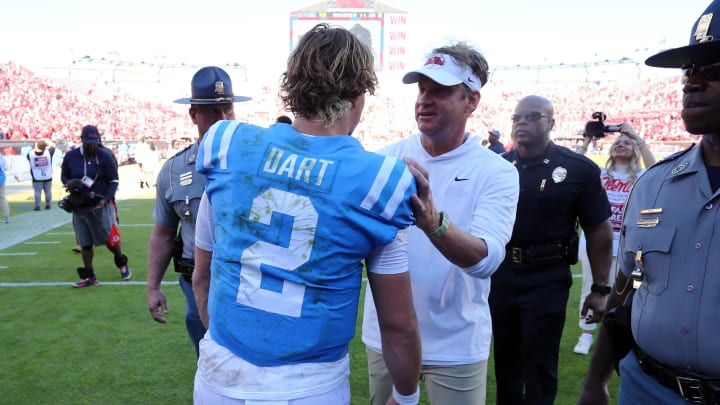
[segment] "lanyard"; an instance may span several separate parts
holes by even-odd
[[[100,171],[99,162],[99,161],[96,154],[95,156],[95,160],[96,166],[97,167],[95,177],[93,178],[93,182],[96,181]],[[83,165],[84,174],[83,178],[87,177],[87,158],[86,160],[85,155],[83,152],[84,167]]]

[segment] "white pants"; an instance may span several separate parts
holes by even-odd
[[[333,391],[318,395],[308,397],[289,400],[255,400],[237,399],[223,396],[212,391],[209,388],[197,375],[194,382],[193,401],[194,405],[308,405],[327,404],[348,405],[350,402],[350,386],[348,380]]]
[[[9,218],[10,214],[9,205],[6,196],[6,187],[4,183],[0,185],[0,209],[2,209],[3,219],[5,219]]]

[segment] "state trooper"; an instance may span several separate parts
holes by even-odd
[[[150,237],[148,256],[147,297],[149,310],[153,319],[160,323],[168,322],[162,315],[168,313],[166,298],[160,287],[163,278],[171,258],[176,272],[180,273],[179,284],[186,297],[186,312],[185,321],[189,336],[194,346],[197,356],[199,352],[199,343],[206,331],[200,319],[192,288],[191,276],[194,268],[194,241],[196,216],[205,185],[205,177],[197,173],[195,163],[198,150],[198,143],[211,125],[220,120],[233,120],[235,116],[233,103],[250,100],[250,97],[234,96],[230,76],[220,67],[209,66],[202,68],[194,74],[191,84],[191,97],[174,100],[180,104],[190,104],[189,115],[198,132],[198,142],[194,143],[166,161],[158,175],[157,181],[156,200],[153,214],[155,221]]]
[[[619,269],[607,306],[614,322],[606,320],[600,331],[579,404],[606,404],[610,401],[607,384],[613,369],[613,359],[618,362],[619,384],[618,404],[720,404],[720,346],[718,342],[720,303],[720,166],[720,25],[720,1],[713,1],[691,29],[689,45],[664,51],[648,58],[645,63],[650,66],[682,69],[683,103],[681,115],[688,133],[702,136],[700,143],[661,161],[650,168],[635,183],[626,204],[617,261]],[[629,321],[620,323],[622,313]]]

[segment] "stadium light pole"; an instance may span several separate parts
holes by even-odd
[[[118,68],[121,64],[122,63],[115,63],[115,66],[112,71],[112,81],[114,85],[116,82],[115,77],[115,73]]]

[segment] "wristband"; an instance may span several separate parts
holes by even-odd
[[[392,396],[395,401],[400,405],[414,405],[418,404],[420,395],[419,385],[414,394],[406,396],[399,394],[394,385],[392,391]]]
[[[636,142],[636,143],[638,147],[639,148],[646,145],[646,142],[644,141],[640,141],[642,142]]]
[[[429,238],[436,238],[441,236],[447,232],[450,223],[449,218],[447,214],[441,211],[440,214],[440,225],[436,229],[431,232],[426,233]]]

